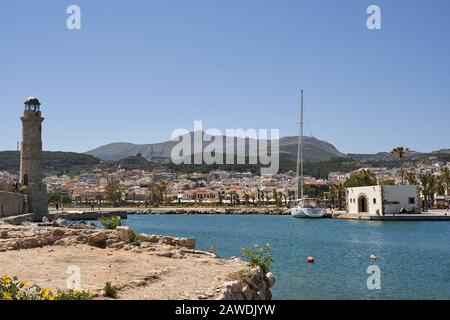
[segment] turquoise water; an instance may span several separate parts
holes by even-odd
[[[137,232],[141,232],[197,238],[197,249],[206,250],[215,244],[218,255],[224,258],[232,256],[241,256],[241,248],[259,244],[271,243],[274,259],[272,270],[278,280],[272,291],[275,299],[450,299],[450,222],[365,222],[329,219],[310,220],[293,219],[287,216],[243,216],[221,215],[130,215],[126,223]],[[372,263],[369,257],[373,254],[379,258],[375,263],[381,270],[381,290],[368,290],[366,283],[368,276],[367,269]],[[315,257],[316,261],[315,265],[309,265],[304,261],[310,255]]]

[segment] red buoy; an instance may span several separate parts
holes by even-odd
[[[315,261],[314,257],[310,256],[307,258],[307,262],[311,264],[313,264]]]

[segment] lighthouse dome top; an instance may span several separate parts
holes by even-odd
[[[25,105],[33,105],[40,106],[41,104],[39,100],[35,97],[28,97],[25,102]]]

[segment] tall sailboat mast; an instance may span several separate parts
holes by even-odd
[[[303,90],[301,90],[301,100],[300,121],[300,125],[298,141],[297,165],[296,171],[297,181],[297,188],[296,192],[297,196],[297,199],[303,198],[304,194],[304,181],[303,177],[304,173],[303,158],[303,146],[304,140],[303,142],[304,128],[304,115],[303,94]]]

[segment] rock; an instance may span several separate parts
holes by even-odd
[[[231,291],[233,294],[237,294],[242,292],[242,283],[239,281],[234,281],[229,283],[228,282],[227,286]]]
[[[267,299],[266,290],[260,290],[259,292],[258,290],[257,296],[257,300],[265,300]]]
[[[53,229],[52,236],[55,237],[61,237],[65,235],[65,231],[62,229],[55,229],[54,231]]]
[[[245,300],[252,300],[253,294],[253,292],[249,285],[244,285],[243,290],[242,288],[242,293],[244,297]]]
[[[179,245],[181,246],[190,249],[195,249],[196,247],[196,239],[194,238],[183,238],[185,239],[180,239],[181,244]]]
[[[126,242],[130,242],[129,241],[130,228],[126,226],[119,226],[115,229],[119,237],[120,241]]]
[[[267,284],[269,288],[272,288],[274,285],[276,281],[276,280],[272,272],[270,272],[266,274]]]
[[[106,248],[107,244],[106,242],[107,238],[107,235],[103,232],[97,232],[88,237],[88,243],[89,245],[101,248]]]
[[[142,232],[139,236],[139,240],[143,242],[147,242],[156,243],[159,241],[158,237],[154,235],[150,235],[143,233]]]
[[[165,244],[172,246],[176,246],[185,248],[190,249],[195,249],[196,245],[196,239],[194,238],[178,238],[166,236],[162,236],[150,235],[143,233],[142,232],[139,236],[139,240],[142,242],[158,243]]]

